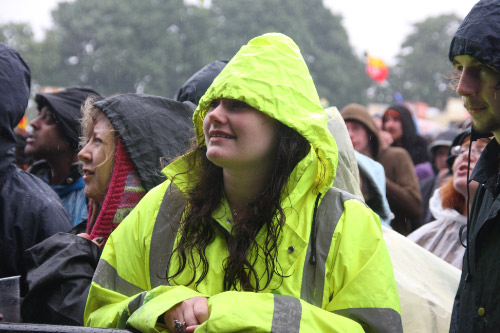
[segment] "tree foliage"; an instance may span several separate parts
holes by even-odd
[[[420,22],[415,23],[413,32],[407,36],[401,47],[400,53],[397,57],[397,64],[391,68],[391,74],[388,80],[389,86],[379,90],[380,97],[390,100],[394,93],[398,92],[402,94],[405,100],[414,101],[423,101],[434,107],[443,109],[448,98],[455,95],[448,85],[450,74],[453,68],[448,59],[448,50],[453,36],[462,20],[454,14],[448,14],[435,17],[428,18]]]
[[[22,53],[31,65],[34,80],[42,85],[58,86],[89,85],[105,95],[129,92],[141,92],[169,97],[174,96],[184,81],[202,66],[217,59],[229,59],[253,37],[269,32],[279,32],[289,35],[299,46],[314,78],[320,96],[328,99],[330,103],[339,107],[353,101],[366,102],[365,90],[370,84],[364,73],[363,62],[354,55],[340,17],[332,14],[323,4],[321,0],[213,0],[211,5],[207,7],[186,4],[181,0],[77,0],[60,3],[53,12],[54,26],[40,43],[34,42],[28,25],[16,27],[16,43],[29,45]]]
[[[217,23],[213,36],[217,43],[218,57],[229,54],[233,54],[251,38],[267,32],[281,32],[291,37],[299,46],[312,75],[320,97],[325,97],[334,105],[341,107],[353,101],[362,102],[367,101],[364,92],[369,85],[369,81],[364,73],[364,66],[362,61],[355,56],[349,43],[347,34],[341,23],[341,17],[332,14],[323,4],[321,0],[242,0],[238,1],[228,0],[214,0],[212,4],[212,11],[217,19]]]

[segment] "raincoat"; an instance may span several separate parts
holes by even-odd
[[[456,210],[451,208],[443,208],[442,201],[438,188],[434,193],[430,200],[429,206],[432,215],[437,219],[424,225],[408,235],[408,238],[424,248],[428,250],[449,263],[462,270],[462,264],[465,248],[461,243],[459,235],[461,229],[466,227],[467,218]]]
[[[478,160],[470,177],[480,184],[473,199],[467,231],[467,247],[465,252],[460,283],[454,303],[450,332],[498,332],[500,325],[500,286],[500,241],[500,186],[498,157],[500,153],[500,146],[496,140],[492,140],[486,147]],[[500,3],[495,0],[482,0],[475,4],[458,29],[452,40],[449,51],[449,58],[452,62],[457,55],[468,55],[487,65],[493,66],[496,70],[500,72]]]
[[[136,197],[151,189],[162,182],[165,178],[161,174],[162,164],[186,149],[193,134],[192,123],[190,119],[195,106],[189,102],[181,103],[163,97],[138,94],[123,94],[94,103],[102,111],[118,134],[120,141],[119,146],[123,144],[125,157],[118,153],[119,149],[115,153],[115,165],[105,201],[99,213],[98,221],[92,227],[86,226],[92,239],[99,236],[106,240],[112,229],[104,227],[98,232],[100,218],[109,216],[114,225],[120,223],[137,202]],[[97,266],[101,252],[97,245],[87,239],[77,236],[78,233],[85,232],[85,225],[75,227],[70,233],[58,233],[25,251],[29,270],[27,277],[29,292],[22,302],[21,311],[24,321],[34,323],[76,325],[83,325],[83,313],[92,277]],[[130,161],[138,179],[127,176],[128,182],[118,185],[126,161]],[[117,210],[117,201],[123,208]]]
[[[285,278],[274,275],[268,288],[260,292],[246,292],[223,289],[223,261],[228,256],[225,235],[231,233],[232,224],[226,222],[232,218],[227,200],[223,198],[219,207],[212,215],[217,232],[213,241],[206,247],[206,256],[210,266],[206,278],[195,288],[194,284],[187,284],[193,272],[187,267],[174,281],[165,279],[167,271],[176,272],[178,261],[169,259],[177,237],[176,231],[185,203],[184,194],[193,175],[185,172],[185,157],[181,157],[163,170],[168,180],[149,192],[129,216],[110,236],[93,279],[85,311],[85,325],[101,327],[132,327],[144,332],[154,332],[166,329],[161,323],[164,313],[177,304],[196,296],[207,297],[210,316],[196,331],[314,332],[319,331],[342,332],[381,331],[402,332],[398,295],[390,259],[382,236],[379,218],[358,199],[350,194],[331,187],[335,176],[337,161],[336,143],[328,130],[326,112],[321,106],[314,84],[298,48],[292,40],[283,35],[273,33],[254,38],[236,54],[216,79],[203,97],[193,117],[197,138],[203,140],[202,121],[213,99],[220,98],[238,99],[295,129],[311,143],[311,150],[297,165],[290,175],[287,195],[281,202],[286,219],[278,246],[277,260]],[[264,262],[258,259],[254,267],[259,274],[264,271]],[[258,243],[262,236],[262,229],[257,238]]]
[[[378,129],[372,117],[364,106],[352,103],[344,107],[341,112],[342,116],[345,121],[354,121],[361,124],[367,129],[369,136],[374,160],[380,163],[384,167],[387,198],[391,210],[395,215],[391,223],[393,229],[405,235],[406,235],[414,229],[417,221],[422,212],[422,201],[419,186],[418,179],[414,171],[414,166],[409,155],[406,150],[400,147],[383,147]]]
[[[0,278],[17,275],[21,275],[22,294],[24,294],[26,266],[24,250],[60,231],[68,231],[71,227],[68,215],[56,193],[46,184],[35,176],[16,168],[14,151],[15,145],[14,129],[24,115],[28,102],[30,91],[30,71],[28,66],[17,52],[4,44],[0,43],[0,93],[2,97],[0,101],[0,252],[1,256],[0,265]]]

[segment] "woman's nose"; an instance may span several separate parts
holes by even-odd
[[[223,103],[221,102],[207,114],[207,117],[209,117],[209,120],[215,122],[221,123],[225,123],[226,122],[227,110]]]
[[[89,149],[88,148],[88,142],[80,151],[78,154],[78,159],[81,161],[90,161],[91,159],[91,154]]]

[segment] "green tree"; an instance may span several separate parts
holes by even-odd
[[[333,14],[326,8],[321,0],[213,0],[211,9],[217,24],[212,34],[211,41],[217,53],[217,58],[231,57],[238,49],[252,38],[267,32],[281,32],[291,37],[299,46],[313,78],[320,96],[328,99],[331,104],[340,108],[349,103],[355,101],[361,103],[366,102],[365,90],[369,85],[369,81],[364,72],[363,62],[354,55],[345,30],[341,23],[342,17]]]
[[[53,13],[55,24],[53,31],[60,44],[59,50],[61,57],[60,71],[64,74],[65,80],[55,83],[51,77],[46,84],[84,84],[92,86],[104,94],[132,92],[141,92],[172,97],[186,78],[191,74],[193,67],[197,69],[211,61],[211,57],[200,51],[205,48],[200,39],[192,36],[208,22],[207,10],[193,6],[185,6],[182,0],[171,0],[167,1],[153,0],[142,1],[136,0],[78,0],[68,3],[61,3]],[[187,60],[190,66],[184,65]]]
[[[443,109],[448,98],[455,95],[448,85],[450,74],[453,69],[448,59],[448,49],[452,38],[462,20],[454,14],[449,14],[428,18],[414,25],[414,31],[407,36],[401,47],[396,66],[392,67],[389,79],[389,87],[379,89],[377,93],[379,98],[388,100],[396,92],[400,92],[406,100],[415,101],[423,101],[434,107]]]
[[[0,41],[10,46],[18,51],[30,67],[32,79],[32,87],[36,88],[38,84],[42,81],[44,77],[50,77],[55,82],[59,81],[57,68],[58,70],[60,62],[59,46],[58,42],[53,33],[49,32],[43,41],[39,42],[34,39],[34,35],[31,26],[27,23],[9,23],[0,26]]]
[[[129,92],[139,92],[172,97],[187,78],[204,65],[217,59],[230,59],[240,47],[254,37],[267,32],[281,32],[293,38],[300,47],[317,87],[320,97],[324,97],[339,108],[350,102],[366,103],[365,89],[369,86],[369,80],[364,73],[364,63],[354,55],[340,17],[331,13],[323,4],[322,0],[214,0],[210,6],[196,5],[187,5],[181,0],[77,0],[60,3],[53,13],[54,26],[40,45],[29,50],[34,65],[33,78],[43,85],[63,86],[76,85],[90,85],[105,95]]]

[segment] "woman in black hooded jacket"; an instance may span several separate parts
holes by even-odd
[[[27,260],[30,268],[27,278],[30,289],[21,306],[21,313],[24,322],[51,324],[76,325],[83,325],[83,314],[91,281],[103,248],[108,236],[134,207],[145,193],[164,180],[161,171],[163,165],[188,147],[190,138],[194,135],[191,118],[195,105],[189,102],[182,103],[162,97],[136,94],[125,94],[98,101],[87,101],[84,110],[83,126],[85,133],[85,142],[93,143],[98,139],[100,144],[111,147],[105,162],[111,159],[112,169],[99,168],[106,163],[97,163],[97,154],[89,154],[88,144],[80,153],[79,157],[83,162],[84,173],[89,176],[86,182],[85,194],[90,198],[89,219],[74,228],[68,233],[59,233],[27,250]],[[102,201],[95,191],[97,174],[108,173],[109,182],[100,189]],[[97,120],[104,117],[110,132],[103,136],[96,137]]]
[[[394,140],[392,146],[401,147],[408,151],[415,166],[416,165],[430,161],[429,158],[427,148],[427,143],[424,138],[417,134],[416,127],[409,109],[403,105],[399,104],[395,104],[390,106],[384,113],[383,118],[383,129],[391,134]],[[397,124],[398,120],[401,125],[401,133],[397,126]]]

